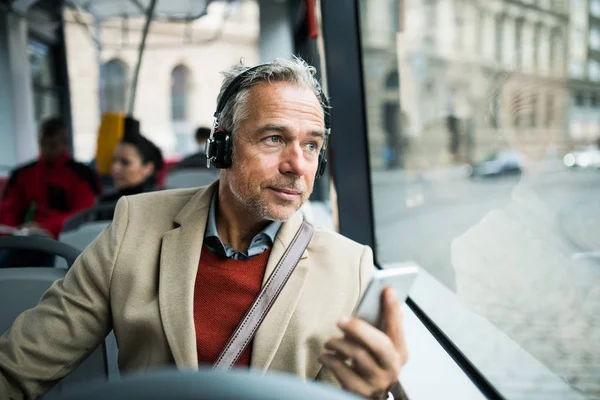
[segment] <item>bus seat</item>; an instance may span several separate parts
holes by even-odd
[[[0,237],[0,250],[12,250],[28,252],[36,252],[48,254],[48,255],[60,257],[65,265],[72,265],[79,255],[81,251],[76,248],[47,237],[34,235],[30,236],[20,236],[6,236]],[[50,262],[47,266],[51,267],[54,263]],[[11,265],[4,265],[4,267],[11,267]],[[17,265],[24,267],[28,265]]]
[[[79,228],[61,233],[59,240],[63,243],[83,251],[100,233],[110,222],[108,219],[103,221],[99,221],[84,223]],[[56,268],[67,268],[67,265],[63,259],[57,259],[55,265]]]
[[[257,400],[274,400],[284,398],[288,400],[320,399],[335,400],[359,400],[358,396],[323,383],[315,382],[306,382],[293,375],[276,372],[265,374],[258,371],[235,369],[227,371],[203,367],[197,371],[169,369],[133,374],[117,382],[96,382],[74,389],[52,400],[74,400],[78,399],[95,400],[105,399],[124,400],[165,400],[170,399],[189,400],[236,399]]]
[[[116,201],[115,203],[98,205],[88,209],[79,212],[68,218],[63,226],[62,233],[72,231],[80,228],[83,224],[101,221],[111,221],[116,207]]]
[[[215,181],[219,176],[218,170],[214,169],[209,169],[191,168],[189,169],[176,169],[168,173],[166,179],[166,188],[169,189],[193,188],[207,185]]]
[[[43,294],[55,280],[61,279],[66,275],[66,270],[51,268],[11,268],[9,269],[0,269],[0,313],[0,333],[8,330],[16,318],[23,312],[35,306],[39,301]],[[49,395],[62,393],[67,388],[83,382],[95,379],[111,379],[119,377],[117,362],[117,351],[116,340],[112,331],[102,345],[93,352],[83,363],[67,376],[60,381],[49,393]]]

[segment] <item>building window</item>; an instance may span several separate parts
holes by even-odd
[[[396,32],[400,32],[400,23],[401,19],[400,12],[400,2],[403,0],[395,0],[393,1],[392,2],[392,9],[391,18],[392,28],[395,35]]]
[[[600,31],[597,27],[593,27],[590,31],[589,41],[589,45],[591,49],[596,50],[600,50]]]
[[[597,107],[598,103],[598,99],[596,94],[594,92],[590,97],[590,103],[591,107]]]
[[[424,43],[427,49],[431,49],[435,48],[436,44],[436,38],[437,16],[437,0],[424,0],[424,22],[425,30]]]
[[[129,78],[130,74],[129,67],[121,59],[112,59],[104,64],[102,68],[102,80],[101,89],[102,97],[101,102],[103,111],[125,112],[127,99],[127,91],[129,87]]]
[[[495,58],[497,62],[502,62],[503,58],[503,50],[504,28],[504,15],[497,15],[495,19]]]
[[[546,127],[550,127],[553,125],[554,119],[554,112],[555,114],[554,105],[554,97],[550,94],[548,94],[546,98]]]
[[[457,1],[455,4],[454,16],[455,22],[455,48],[458,50],[462,49],[465,37],[465,13],[466,9],[465,5],[463,1]]]
[[[538,99],[538,95],[534,93],[531,97],[531,101],[530,122],[530,127],[534,129],[537,125],[537,115]]]
[[[598,61],[594,60],[590,60],[588,63],[588,71],[589,79],[595,81],[600,81],[600,64]]]
[[[598,17],[600,17],[600,0],[591,0],[590,3],[590,12],[593,16]]]
[[[577,92],[574,97],[576,107],[577,106],[583,106],[584,104],[584,98],[582,93],[581,92]]]
[[[525,21],[522,17],[516,20],[515,33],[515,56],[516,66],[519,70],[523,65],[523,47],[522,42],[524,26]]]
[[[54,55],[51,46],[38,40],[28,39],[28,54],[31,71],[33,91],[35,120],[38,128],[45,119],[52,117],[58,117],[61,113],[61,101],[59,88],[57,86],[53,61]]]
[[[562,57],[561,59],[562,41],[562,34],[559,28],[553,28],[551,32],[550,43],[550,70],[558,72],[562,71],[561,65]]]
[[[483,52],[483,47],[485,31],[485,13],[481,10],[477,10],[476,17],[476,36],[475,41],[476,41],[475,45],[476,53],[481,55]]]
[[[542,28],[541,24],[536,24],[534,27],[534,38],[533,43],[535,44],[533,47],[533,65],[534,69],[535,69],[539,68],[540,64],[540,56],[539,43],[541,43],[541,40]]]
[[[583,67],[580,61],[576,60],[570,60],[569,63],[569,68],[570,76],[574,78],[581,78],[583,74]]]
[[[513,120],[513,124],[515,128],[520,128],[522,124],[522,115],[524,106],[523,101],[523,96],[521,92],[517,91],[514,96],[513,101],[512,108]]]
[[[172,70],[171,77],[171,115],[173,121],[186,121],[188,117],[189,93],[191,80],[190,77],[190,72],[188,68],[182,65],[178,65]]]

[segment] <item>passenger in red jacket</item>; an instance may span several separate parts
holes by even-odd
[[[58,119],[51,119],[44,122],[40,131],[40,156],[38,160],[17,169],[11,174],[0,203],[0,225],[29,228],[32,232],[57,238],[66,219],[77,212],[93,206],[100,189],[98,177],[92,169],[73,160],[69,153],[69,143],[68,130],[64,122]]]

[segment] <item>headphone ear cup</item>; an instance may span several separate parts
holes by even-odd
[[[316,176],[316,178],[320,178],[325,172],[327,165],[328,160],[327,159],[327,155],[326,151],[322,149],[319,154],[318,162],[318,166]]]
[[[222,131],[216,131],[209,140],[207,144],[207,157],[212,165],[216,168],[224,169],[231,167],[232,161],[232,143],[231,136],[228,132],[220,130]]]

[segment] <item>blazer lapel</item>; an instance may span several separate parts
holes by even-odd
[[[218,181],[205,188],[200,189],[175,217],[175,228],[167,232],[163,237],[160,260],[159,293],[159,305],[163,327],[177,367],[182,368],[198,368],[195,327],[194,326],[193,305],[194,287],[211,197],[218,186]]]
[[[252,347],[251,366],[255,369],[266,371],[271,363],[285,335],[287,328],[301,295],[308,272],[308,263],[304,259],[308,257],[308,248],[303,254],[300,261],[254,336]],[[301,225],[303,218],[301,213],[297,212],[287,221],[281,227],[271,251],[263,280],[263,285],[273,271]]]

